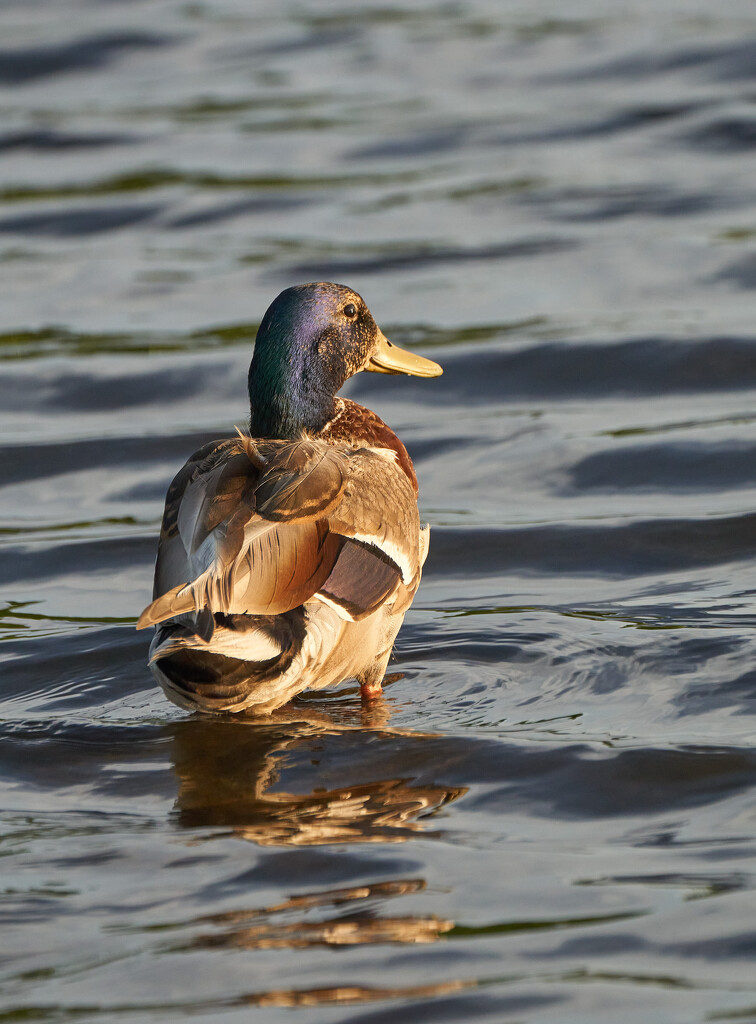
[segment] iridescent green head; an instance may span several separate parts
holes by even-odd
[[[349,377],[363,369],[387,373],[405,373],[421,376],[437,376],[443,371],[437,364],[392,345],[381,332],[360,295],[343,285],[320,282],[289,287],[277,297],[266,312],[259,329],[249,373],[249,392],[251,408],[251,436],[294,439],[307,432],[316,433],[334,416],[334,396]]]

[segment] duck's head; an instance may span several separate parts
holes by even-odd
[[[443,371],[437,363],[394,346],[380,331],[361,295],[343,285],[321,282],[289,287],[277,297],[266,312],[259,329],[249,373],[249,391],[251,407],[251,432],[254,437],[296,438],[307,432],[318,432],[334,415],[334,397],[347,379],[360,370],[431,377],[440,375]]]

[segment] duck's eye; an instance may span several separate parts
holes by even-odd
[[[350,303],[344,307],[343,312],[346,317],[351,319],[357,316],[357,309],[355,305]]]

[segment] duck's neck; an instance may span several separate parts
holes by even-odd
[[[276,392],[263,394],[257,388],[255,392],[250,388],[251,413],[250,420],[250,435],[257,438],[296,439],[306,433],[313,434],[319,433],[335,414],[335,404],[333,396],[305,393]]]
[[[258,343],[249,373],[249,391],[251,412],[250,431],[252,437],[289,439],[299,438],[305,433],[318,433],[335,414],[335,391],[342,381],[333,381],[318,364],[308,360],[303,349],[288,345],[274,347]]]

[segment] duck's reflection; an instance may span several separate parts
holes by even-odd
[[[389,706],[382,700],[361,709],[354,701],[322,700],[301,700],[263,721],[187,719],[173,726],[173,760],[180,783],[176,807],[180,827],[213,829],[212,837],[229,834],[265,847],[296,847],[351,843],[401,843],[419,834],[432,835],[438,810],[467,790],[427,780],[434,770],[444,771],[436,744],[444,737],[391,729]],[[453,922],[432,914],[394,913],[395,901],[415,897],[427,888],[423,878],[400,879],[301,893],[267,906],[256,906],[200,917],[177,927],[192,929],[184,949],[270,949],[391,943],[431,943],[452,930]],[[283,1005],[295,1005],[309,993],[294,991],[277,994]]]
[[[375,916],[375,908],[392,899],[425,890],[425,882],[421,879],[404,879],[390,882],[382,882],[297,896],[272,906],[206,916],[194,922],[202,929],[191,941],[191,948],[230,948],[269,949],[392,943],[427,943],[435,941],[454,927],[454,922],[433,916]]]
[[[227,826],[236,835],[264,846],[308,846],[334,843],[403,842],[420,832],[432,833],[433,818],[440,808],[465,792],[467,788],[436,784],[425,777],[434,754],[422,759],[422,745],[438,740],[436,736],[391,729],[387,724],[391,712],[385,700],[374,701],[365,710],[343,702],[320,700],[316,702],[300,701],[261,721],[196,719],[175,723],[173,739],[173,760],[180,784],[177,800],[178,821],[182,827]]]
[[[241,997],[233,1002],[232,1006],[253,1006],[293,1008],[310,1007],[333,1004],[348,1005],[393,1000],[426,1000],[453,995],[477,985],[476,980],[453,980],[445,982],[425,985],[388,988],[357,986],[341,986],[304,990],[273,990],[263,993],[256,993]]]

